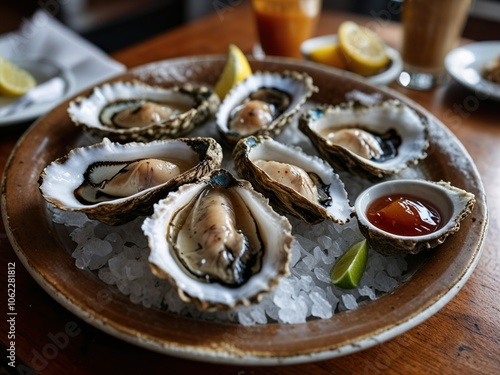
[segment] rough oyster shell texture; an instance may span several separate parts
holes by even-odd
[[[397,100],[388,100],[376,105],[365,105],[355,102],[350,102],[335,106],[320,106],[309,110],[299,118],[299,128],[312,142],[322,157],[326,160],[337,170],[345,170],[357,175],[370,178],[380,178],[398,173],[409,166],[414,165],[427,156],[426,151],[429,145],[427,119],[422,117],[407,105]],[[384,138],[388,136],[393,144],[389,144],[392,153],[389,157],[380,159],[362,156],[352,150],[351,145],[337,143],[336,138],[329,136],[339,130],[360,130],[369,140],[363,139],[356,135],[354,137],[356,146],[371,147],[368,143],[372,140],[378,145],[384,146]]]
[[[197,307],[203,310],[228,309],[257,302],[263,294],[269,292],[278,282],[281,277],[289,273],[289,255],[293,240],[290,224],[286,218],[276,213],[261,194],[256,192],[248,181],[235,179],[227,170],[217,170],[193,183],[184,185],[155,205],[154,215],[145,220],[142,227],[147,237],[151,251],[149,259],[153,273],[159,277],[168,279],[177,289],[179,296],[185,301],[195,303]],[[213,199],[221,199],[223,203],[214,203]]]
[[[140,81],[120,81],[108,83],[95,87],[89,95],[79,97],[69,103],[68,112],[71,119],[77,126],[81,126],[90,133],[99,137],[106,137],[114,141],[149,141],[159,139],[180,137],[188,133],[197,125],[206,120],[215,113],[220,101],[217,95],[209,88],[202,85],[196,86],[189,84],[167,88],[148,85]]]
[[[340,178],[326,162],[317,157],[306,154],[300,148],[283,144],[276,141],[269,137],[252,137],[239,140],[233,151],[233,157],[236,169],[239,175],[251,182],[254,188],[269,198],[271,204],[280,211],[289,213],[311,224],[315,224],[327,219],[343,224],[348,221],[352,212],[344,185]],[[268,168],[272,168],[269,173],[264,170]]]
[[[139,143],[135,142],[124,144],[114,143],[105,138],[102,142],[91,146],[76,148],[67,155],[54,161],[43,170],[39,179],[39,187],[44,199],[62,210],[84,212],[89,218],[97,220],[109,225],[118,225],[129,221],[138,216],[151,214],[155,203],[170,191],[177,188],[181,184],[189,182],[208,173],[212,170],[220,167],[222,159],[222,151],[220,146],[213,138],[199,138],[185,139],[181,138],[174,140],[160,140],[147,143]],[[115,196],[107,200],[92,202],[83,202],[77,198],[76,191],[83,186],[94,186],[98,189],[104,189],[105,185],[127,170],[128,165],[132,162],[147,159],[170,161],[181,166],[178,174],[167,180],[155,186],[146,186],[143,190],[140,186],[132,195],[125,193],[120,196]],[[109,194],[100,190],[96,190],[96,195]],[[89,174],[99,181],[89,181]],[[105,167],[119,165],[114,169]]]
[[[237,84],[226,96],[222,102],[216,114],[216,125],[219,132],[223,138],[228,144],[233,146],[241,138],[252,135],[266,135],[274,137],[280,133],[292,120],[294,116],[305,102],[317,89],[313,84],[312,78],[307,74],[290,71],[286,71],[280,74],[268,72],[256,72],[243,81]],[[270,117],[268,121],[243,134],[231,128],[229,124],[233,116],[235,108],[241,106],[255,93],[263,89],[278,91],[278,95],[285,94],[287,102],[283,107],[276,112],[271,109]],[[251,107],[249,116],[252,118],[261,117],[261,111]],[[272,94],[273,98],[269,100],[274,102],[276,95]],[[271,107],[276,107],[274,103]],[[268,100],[264,98],[264,102]]]

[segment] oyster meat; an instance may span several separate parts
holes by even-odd
[[[113,143],[107,139],[100,143],[91,146],[76,148],[67,155],[53,162],[42,171],[39,181],[40,191],[46,200],[63,210],[84,212],[89,218],[98,220],[109,225],[119,225],[131,220],[138,216],[151,214],[155,203],[181,184],[189,182],[208,173],[212,170],[220,167],[222,160],[222,148],[213,138],[199,138],[187,139],[181,138],[174,140],[160,140],[147,143],[131,143],[125,144]]]
[[[151,251],[149,259],[153,273],[161,278],[168,278],[176,287],[181,298],[185,301],[194,303],[202,310],[228,309],[240,305],[248,305],[257,301],[265,293],[271,290],[281,277],[288,274],[289,255],[292,243],[291,226],[287,219],[274,212],[263,196],[253,190],[249,182],[235,179],[227,170],[216,170],[195,182],[182,186],[155,205],[154,214],[145,220],[142,227],[147,238]]]
[[[265,135],[274,136],[280,133],[284,127],[290,123],[293,117],[308,98],[316,90],[311,77],[304,73],[291,72],[287,71],[281,74],[268,72],[257,72],[235,86],[227,95],[217,111],[216,118],[217,129],[222,136],[230,145],[234,145],[239,139],[251,135]]]
[[[160,185],[185,172],[191,167],[190,163],[183,160],[164,160],[150,158],[131,161],[101,161],[90,164],[84,174],[84,181],[74,192],[75,197],[83,204],[93,204],[98,202],[109,201],[119,198],[131,196],[144,190]]]
[[[289,107],[291,100],[291,95],[284,91],[274,88],[261,88],[250,94],[246,100],[241,104],[234,108],[231,112],[229,120],[229,130],[240,134],[244,136],[258,132],[263,128],[269,127],[273,120],[283,113]]]
[[[351,102],[336,106],[324,106],[313,108],[304,113],[299,120],[299,129],[308,136],[323,158],[338,170],[345,170],[364,177],[379,178],[397,173],[406,168],[417,163],[426,156],[426,150],[429,145],[427,119],[420,116],[412,109],[403,103],[396,100],[389,100],[379,104],[367,105]]]
[[[191,109],[192,102],[166,102],[158,103],[144,99],[142,100],[135,100],[119,101],[110,103],[103,108],[99,116],[100,122],[105,125],[111,128],[120,128],[127,129],[136,127],[140,128],[162,123]]]
[[[333,170],[330,165],[321,159],[307,154],[297,147],[285,145],[265,136],[255,137],[251,136],[240,140],[233,150],[233,158],[238,174],[252,183],[255,189],[267,197],[276,209],[293,215],[311,224],[318,223],[326,219],[341,223],[348,222],[352,212],[344,185],[337,174]]]
[[[215,113],[219,104],[219,98],[212,90],[204,86],[194,86],[189,84],[167,88],[151,86],[139,81],[119,81],[98,86],[87,96],[77,98],[69,104],[68,113],[73,122],[91,133],[100,137],[106,137],[114,141],[148,141],[152,140],[177,137],[187,134],[198,124],[202,122]]]

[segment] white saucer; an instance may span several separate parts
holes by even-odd
[[[32,120],[47,112],[53,107],[66,97],[68,93],[72,92],[74,81],[72,74],[69,72],[61,69],[49,62],[45,61],[17,60],[12,58],[12,62],[31,73],[36,80],[37,84],[41,84],[53,77],[58,75],[62,77],[66,84],[65,90],[63,96],[53,101],[30,105],[17,112],[11,114],[0,118],[0,127]],[[10,104],[18,99],[18,97],[9,97],[0,95],[0,108]]]
[[[387,54],[390,58],[391,62],[388,68],[380,73],[372,76],[362,77],[372,83],[378,85],[387,85],[395,80],[401,72],[403,67],[403,63],[399,52],[391,47],[386,45]],[[309,60],[309,54],[314,50],[320,47],[337,42],[337,34],[330,34],[309,39],[302,43],[301,48],[301,53],[306,60]]]
[[[454,79],[475,92],[483,98],[488,98],[500,100],[500,85],[486,80],[482,77],[481,70],[486,63],[499,58],[500,54],[500,41],[485,41],[470,44],[457,48],[448,53],[445,59],[445,66],[447,71]]]

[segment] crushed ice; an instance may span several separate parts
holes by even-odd
[[[76,245],[72,251],[72,255],[78,268],[93,271],[105,283],[116,288],[130,299],[131,303],[140,304],[148,308],[160,308],[179,314],[212,320],[234,321],[244,325],[264,324],[274,322],[294,324],[305,322],[309,319],[328,319],[338,312],[357,308],[361,304],[373,300],[397,287],[401,282],[407,266],[404,257],[385,257],[374,252],[370,252],[366,271],[358,287],[348,291],[337,288],[330,281],[329,272],[336,260],[349,246],[362,238],[357,228],[356,218],[342,226],[328,221],[315,225],[310,225],[291,217],[289,218],[294,229],[295,239],[291,254],[290,276],[282,279],[274,291],[264,297],[260,303],[253,306],[237,308],[235,311],[211,313],[198,311],[193,305],[182,301],[168,281],[156,278],[151,272],[148,263],[149,250],[146,239],[140,227],[144,218],[139,218],[125,225],[113,227],[88,219],[81,213],[65,212],[50,206],[50,212],[55,223],[62,224],[67,228],[69,235]]]

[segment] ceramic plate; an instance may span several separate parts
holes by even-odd
[[[420,107],[394,91],[374,85],[311,63],[280,59],[269,59],[262,61],[251,59],[252,69],[273,71],[294,70],[307,72],[318,86],[320,91],[311,98],[316,102],[337,103],[345,101],[345,93],[357,90],[369,95],[376,94],[384,99],[397,98],[407,103],[430,121],[431,143],[428,158],[417,167],[430,180],[445,180],[476,195],[477,202],[472,214],[462,222],[461,230],[450,238],[439,248],[426,255],[412,257],[410,262],[411,278],[391,293],[349,312],[335,314],[332,318],[312,320],[302,324],[272,324],[249,326],[200,320],[176,315],[132,303],[116,289],[105,284],[92,272],[78,269],[68,250],[64,248],[48,218],[46,204],[38,190],[37,180],[42,169],[56,158],[65,155],[79,137],[81,130],[72,125],[66,113],[67,102],[60,105],[34,124],[19,141],[6,167],[2,193],[2,214],[10,240],[19,258],[38,283],[56,300],[76,315],[100,329],[125,341],[166,354],[196,360],[224,363],[262,365],[298,363],[326,359],[355,352],[383,342],[412,328],[436,312],[454,296],[470,276],[479,258],[487,226],[487,211],[483,186],[473,161],[459,142],[437,119]],[[129,72],[121,78],[137,77],[146,81],[166,84],[190,82],[201,82],[213,85],[221,73],[226,60],[225,56],[203,56],[162,61]],[[104,302],[101,297],[104,290],[108,296]]]
[[[13,62],[17,65],[31,73],[36,80],[37,84],[43,83],[52,78],[59,75],[63,78],[66,84],[63,97],[47,102],[31,105],[21,110],[6,116],[0,117],[0,127],[32,120],[46,113],[71,93],[74,86],[74,80],[73,76],[70,72],[61,69],[49,62],[43,61],[19,60],[14,59]],[[1,108],[14,102],[17,98],[8,97],[4,96],[0,96],[0,108]]]
[[[454,79],[475,92],[483,98],[488,98],[500,100],[500,85],[483,79],[481,72],[485,64],[500,58],[500,41],[486,41],[469,44],[455,49],[448,53],[445,60],[445,65],[448,72]]]
[[[403,65],[401,57],[398,51],[391,47],[386,45],[387,54],[391,61],[389,67],[385,70],[376,75],[366,77],[367,80],[372,83],[378,85],[388,85],[396,79],[402,71]],[[301,52],[305,59],[308,59],[309,54],[314,50],[320,47],[337,42],[337,35],[333,34],[334,35],[326,35],[310,39],[301,44]]]

